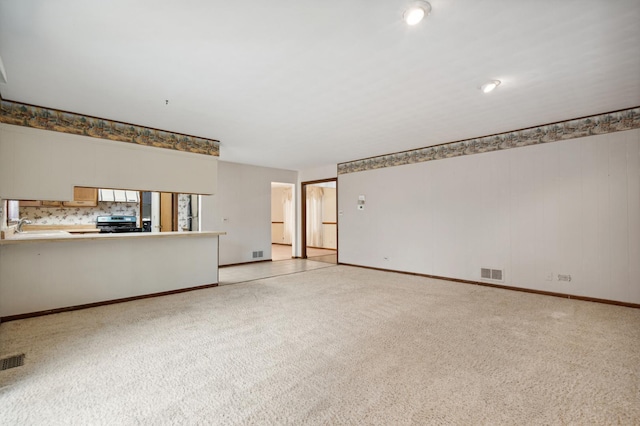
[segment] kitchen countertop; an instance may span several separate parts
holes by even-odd
[[[80,235],[74,234],[61,234],[61,236],[51,236],[49,235],[40,237],[20,238],[10,238],[0,239],[0,245],[32,244],[37,243],[62,242],[96,241],[105,240],[127,240],[143,238],[146,239],[150,238],[154,239],[171,238],[197,238],[218,236],[222,235],[226,235],[226,232],[212,231],[201,231],[179,232],[145,232],[123,233],[87,234]]]

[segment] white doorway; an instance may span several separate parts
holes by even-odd
[[[271,258],[273,261],[290,259],[295,257],[295,185],[288,183],[271,182],[271,235],[272,249]]]

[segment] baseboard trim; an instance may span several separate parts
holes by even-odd
[[[621,306],[640,309],[640,304],[631,303],[576,295],[523,288],[476,281],[453,278],[433,275],[403,271],[359,265],[339,262],[338,264],[341,265],[357,267],[367,269],[404,274],[436,279],[455,282],[482,286],[523,292],[550,296],[571,299]]]
[[[222,268],[236,266],[251,264],[265,262],[272,262],[272,259],[265,259],[261,260],[251,261],[237,263],[221,265],[219,265],[219,268]]]
[[[328,250],[337,251],[337,249],[331,248],[322,247],[312,246],[307,246],[307,248],[319,249],[324,250]]]
[[[293,244],[279,243],[273,242],[270,244],[274,245],[278,245],[291,247],[292,245]]]
[[[173,290],[130,297],[110,300],[73,306],[48,310],[8,316],[0,317],[0,322],[5,322],[29,318],[72,311],[96,307],[120,303],[138,300],[142,299],[158,297],[187,292],[209,288],[218,287],[217,283],[211,284]]]

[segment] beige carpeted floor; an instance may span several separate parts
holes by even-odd
[[[628,424],[640,424],[640,310],[497,289],[342,266],[338,266],[279,277],[139,301],[0,324],[0,354],[26,353],[26,365],[0,372],[0,425],[48,424],[295,424],[372,424],[383,425],[421,424]]]

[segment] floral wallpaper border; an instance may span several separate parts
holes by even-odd
[[[0,122],[9,124],[105,139],[142,145],[215,156],[219,156],[219,150],[220,144],[218,140],[207,139],[114,121],[103,119],[15,102],[2,99],[0,103]]]
[[[448,158],[527,146],[615,132],[640,128],[640,106],[626,110],[603,114],[512,132],[508,132],[496,135],[448,143],[440,145],[342,163],[338,164],[338,174],[344,174],[429,161]]]

